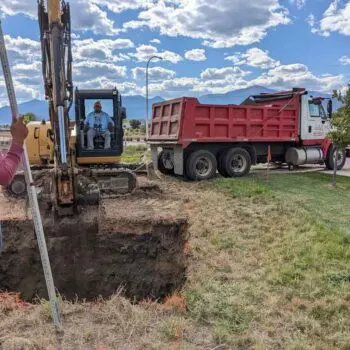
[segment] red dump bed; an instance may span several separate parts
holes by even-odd
[[[248,141],[252,142],[267,141],[294,141],[298,138],[299,130],[300,98],[289,99],[264,102],[258,105],[218,105],[200,104],[196,98],[184,98],[161,102],[153,105],[152,121],[149,139],[152,141],[167,142],[171,141],[186,147],[193,142],[225,142]]]

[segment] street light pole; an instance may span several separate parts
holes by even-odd
[[[154,59],[163,60],[163,58],[159,56],[154,55],[149,58],[149,59],[146,66],[146,142],[149,138],[149,91],[148,87],[149,79],[148,71],[150,62]]]

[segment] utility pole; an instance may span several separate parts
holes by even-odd
[[[163,58],[159,56],[153,55],[155,56],[151,56],[148,61],[146,67],[146,141],[148,141],[149,137],[149,87],[148,89],[149,78],[148,71],[150,62],[154,59],[163,60]]]

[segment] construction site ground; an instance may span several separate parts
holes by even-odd
[[[280,175],[252,175],[243,179],[217,179],[203,183],[184,182],[167,176],[156,183],[161,191],[148,196],[144,193],[123,203],[116,200],[107,206],[115,215],[126,216],[133,223],[150,225],[150,221],[145,219],[150,215],[158,222],[175,220],[164,213],[175,213],[175,218],[187,218],[186,234],[189,238],[188,242],[183,241],[183,256],[178,251],[176,256],[186,260],[185,280],[166,297],[158,300],[124,298],[122,290],[103,298],[84,300],[79,298],[61,301],[64,329],[64,335],[56,336],[51,320],[48,302],[42,299],[27,304],[13,294],[2,294],[0,298],[0,349],[209,349],[348,349],[350,345],[350,286],[349,281],[350,235],[347,204],[350,200],[350,179],[339,176],[337,188],[331,187],[331,175],[316,173],[291,173]],[[14,203],[8,211],[0,213],[1,217],[7,216],[8,220],[25,219],[23,204]],[[34,233],[21,232],[16,243],[26,242],[25,235]],[[157,215],[154,210],[143,212],[143,208],[158,208]],[[134,200],[140,204],[134,212]],[[140,274],[146,272],[140,264]],[[5,207],[1,198],[1,211]]]

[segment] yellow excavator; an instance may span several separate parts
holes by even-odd
[[[46,122],[39,122],[29,123],[29,133],[26,143],[31,164],[35,175],[36,169],[40,174],[41,178],[49,173],[48,180],[44,177],[41,198],[59,215],[72,215],[80,202],[96,204],[102,196],[116,196],[123,195],[133,192],[136,187],[137,181],[135,174],[130,170],[121,167],[121,156],[123,152],[123,133],[122,122],[126,115],[121,96],[117,89],[85,90],[73,88],[72,75],[71,25],[69,2],[57,0],[47,0],[47,7],[43,0],[38,1],[38,14],[40,33],[42,57],[42,71],[45,87],[45,96],[48,101],[50,121]],[[93,148],[87,147],[86,118],[97,100],[108,114],[112,121],[112,130],[110,130],[111,147],[105,150],[100,124],[89,125],[94,128]],[[7,189],[8,194],[18,195],[25,192],[25,183],[19,175]],[[70,119],[71,109],[74,104],[75,120]]]

